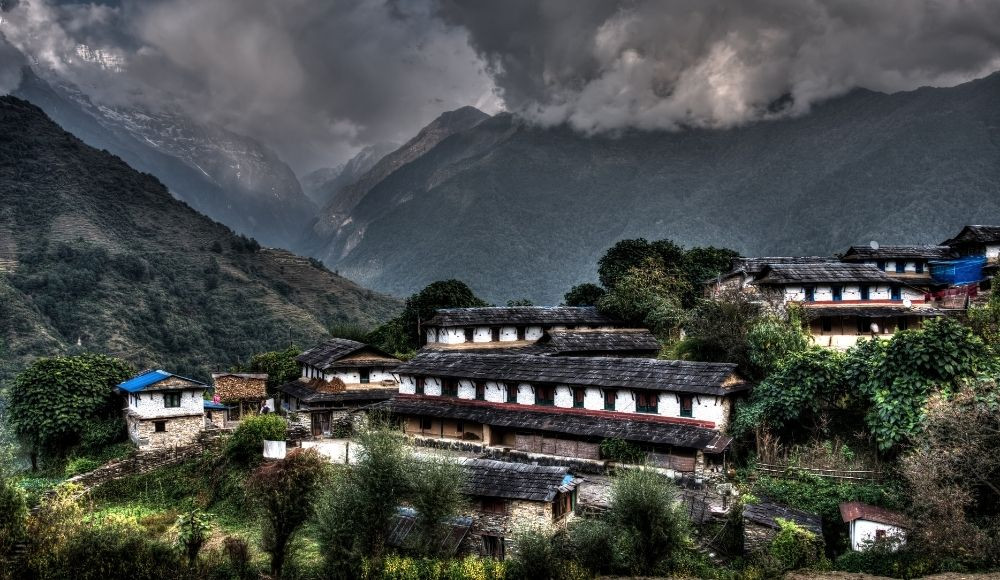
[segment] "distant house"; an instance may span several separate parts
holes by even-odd
[[[149,370],[119,384],[115,390],[125,396],[126,404],[124,411],[129,437],[139,448],[156,448],[187,445],[196,441],[205,424],[204,393],[209,387],[205,383],[160,370]]]
[[[570,357],[426,351],[395,369],[400,381],[399,395],[384,407],[404,422],[406,433],[416,437],[480,442],[483,446],[506,447],[525,452],[601,461],[600,442],[606,439],[621,438],[647,450],[653,463],[681,472],[722,468],[722,457],[731,439],[724,434],[734,399],[751,387],[736,371],[734,364],[609,357]]]
[[[261,407],[267,397],[266,388],[268,374],[240,373],[212,373],[214,393],[220,402],[228,408],[226,420],[231,421],[239,421],[243,415],[249,413],[256,413]]]
[[[648,329],[612,329],[608,330],[547,330],[535,344],[518,351],[523,353],[553,356],[592,356],[654,358],[658,355],[662,347],[654,335]]]
[[[842,261],[850,263],[862,263],[875,266],[892,277],[905,281],[926,283],[931,281],[931,263],[942,260],[948,260],[957,256],[951,247],[944,245],[888,245],[880,246],[872,244],[874,246],[851,246],[841,257]]]
[[[887,509],[858,502],[846,502],[839,505],[842,520],[849,525],[850,543],[852,550],[858,551],[863,550],[874,541],[894,540],[898,546],[905,543],[906,534],[910,527],[908,518],[902,514]]]
[[[565,467],[541,466],[481,459],[459,460],[466,473],[464,492],[470,499],[472,524],[460,548],[464,552],[503,559],[512,546],[512,537],[517,529],[534,527],[552,529],[564,526],[573,517],[577,499],[577,489],[582,480],[576,477]]]
[[[839,261],[836,257],[808,256],[778,256],[776,257],[739,257],[734,259],[729,271],[717,277],[705,281],[709,295],[713,295],[725,289],[745,289],[771,264],[812,264],[835,263]]]
[[[949,247],[960,256],[984,256],[990,265],[1000,264],[1000,225],[967,225],[954,237],[946,240],[941,244]]]
[[[468,349],[507,348],[530,345],[541,338],[546,330],[608,330],[626,326],[623,322],[600,313],[595,307],[561,307],[488,307],[439,309],[434,317],[422,324],[424,340],[428,347],[450,349]]]
[[[792,522],[806,530],[815,534],[819,542],[823,542],[822,517],[816,514],[796,509],[765,499],[756,503],[744,505],[743,514],[743,524],[744,530],[743,539],[745,552],[754,552],[766,549],[780,529],[777,520],[781,519]]]
[[[277,387],[280,394],[280,406],[285,412],[299,414],[315,437],[332,435],[332,426],[337,419],[344,417],[352,410],[391,398],[398,391],[398,384],[391,371],[402,362],[375,347],[347,339],[332,339],[302,353],[297,359],[301,369],[301,376],[296,380]]]

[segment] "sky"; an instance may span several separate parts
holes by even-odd
[[[626,129],[681,130],[690,127],[727,127],[789,115],[807,114],[812,105],[859,87],[888,92],[958,84],[1000,70],[1000,0],[505,0],[501,2],[442,0],[125,0],[113,2],[69,2],[54,0],[0,0],[0,93],[15,87],[24,61],[73,81],[97,101],[116,106],[179,110],[200,121],[216,123],[269,144],[299,173],[345,161],[365,145],[386,141],[404,142],[442,112],[471,104],[491,114],[506,110],[543,125],[567,124],[584,133],[612,133]]]

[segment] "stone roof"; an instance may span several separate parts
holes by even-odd
[[[952,249],[944,245],[891,245],[874,248],[863,245],[850,247],[843,255],[841,259],[845,261],[873,260],[914,259],[937,260],[949,259],[954,257]]]
[[[633,388],[701,394],[722,395],[749,388],[749,384],[735,373],[736,364],[636,358],[602,357],[558,357],[523,354],[491,354],[436,351],[425,351],[396,369],[396,374],[418,376],[438,376],[479,380],[492,380],[622,388]]]
[[[901,304],[895,305],[887,305],[881,304],[868,306],[864,305],[822,306],[806,305],[802,311],[811,317],[828,316],[856,316],[864,318],[882,318],[900,316],[911,316],[934,317],[957,314],[965,311],[958,309],[943,309],[928,307],[912,307],[908,308]]]
[[[439,309],[434,317],[423,324],[429,327],[529,325],[565,325],[569,326],[582,325],[623,325],[622,321],[602,314],[594,307],[569,307],[565,306],[549,307],[484,307]]]
[[[644,352],[654,355],[660,351],[661,346],[656,338],[648,329],[617,329],[615,330],[548,330],[537,343],[539,354],[553,354],[557,355],[577,353],[614,352],[620,351],[629,352]]]
[[[834,262],[817,264],[768,264],[757,279],[755,283],[781,285],[811,283],[845,283],[856,282],[889,284],[896,281],[874,265],[868,264]]]
[[[399,361],[375,347],[349,339],[333,338],[305,351],[296,358],[297,362],[323,370],[335,367],[348,367],[371,366],[376,363],[385,366],[395,366]],[[361,352],[368,352],[373,356],[367,357],[354,357],[350,362],[338,363],[342,359]]]
[[[369,401],[375,402],[387,400],[396,394],[398,387],[380,387],[372,384],[369,388],[348,388],[341,390],[322,390],[318,388],[323,381],[319,379],[308,379],[300,378],[277,387],[278,391],[289,395],[308,405],[328,403],[362,402]]]
[[[812,256],[780,256],[778,257],[738,257],[733,260],[730,271],[722,275],[724,279],[738,273],[743,273],[755,276],[761,273],[768,265],[775,264],[801,264],[834,263],[840,261],[834,257]],[[714,281],[714,278],[708,281]]]
[[[806,529],[822,537],[822,518],[817,514],[800,510],[762,498],[762,501],[755,504],[748,504],[744,506],[743,517],[745,519],[771,528],[778,529],[778,525],[775,520],[779,518],[791,521]]]
[[[1000,226],[994,225],[967,225],[955,237],[942,242],[942,245],[953,246],[965,243],[982,243],[987,244],[996,243],[1000,243]]]
[[[455,555],[462,541],[468,532],[473,522],[472,518],[467,516],[460,516],[449,519],[446,526],[442,526],[439,548],[440,553],[446,555]],[[399,507],[392,529],[387,539],[389,545],[399,548],[409,548],[408,538],[415,528],[417,513],[412,507]]]
[[[909,520],[905,515],[883,508],[859,502],[846,502],[839,505],[841,515],[844,522],[848,523],[860,519],[903,528],[909,528],[910,524]]]
[[[464,492],[471,496],[524,500],[544,502],[551,502],[560,491],[570,491],[576,487],[580,480],[573,477],[567,467],[555,466],[543,466],[483,459],[466,458],[458,461],[465,471]]]
[[[579,409],[540,407],[524,405],[463,400],[449,398],[407,395],[400,394],[391,400],[375,406],[397,415],[411,415],[472,421],[515,430],[548,432],[595,439],[620,438],[629,441],[698,449],[711,453],[719,453],[728,448],[731,438],[708,426],[714,423],[698,420],[606,411],[591,411]]]

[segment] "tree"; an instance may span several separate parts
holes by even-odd
[[[300,371],[296,358],[302,352],[300,348],[294,345],[290,345],[286,348],[278,351],[271,351],[254,354],[250,359],[249,363],[242,368],[242,372],[265,373],[269,376],[266,385],[268,394],[273,393],[278,386],[293,381],[299,377]]]
[[[685,251],[682,267],[685,276],[690,284],[691,291],[685,296],[683,302],[686,308],[693,306],[701,296],[704,282],[714,278],[730,270],[733,260],[739,256],[739,252],[725,248],[710,247],[695,247]]]
[[[80,441],[82,435],[92,421],[114,417],[119,411],[113,391],[114,387],[131,376],[134,370],[122,360],[98,354],[86,354],[77,356],[45,358],[39,359],[18,375],[11,391],[10,405],[8,410],[10,423],[16,435],[29,446],[33,469],[37,469],[37,457],[39,452],[61,456]]]
[[[417,513],[415,528],[417,541],[416,550],[421,554],[432,557],[441,555],[442,539],[447,536],[445,532],[449,525],[448,521],[457,515],[466,501],[462,491],[465,473],[460,464],[444,459],[428,459],[420,461],[415,465],[410,503]]]
[[[684,261],[684,251],[680,246],[669,240],[662,240],[650,242],[644,238],[621,240],[607,250],[598,263],[598,273],[601,284],[609,290],[614,288],[621,279],[633,269],[645,265],[651,261],[659,268],[666,271],[676,271],[681,269]]]
[[[651,469],[628,470],[616,477],[612,485],[610,504],[606,515],[608,523],[627,541],[631,572],[637,574],[652,574],[656,572],[657,566],[675,551],[681,548],[686,537],[687,522],[686,517],[676,499],[676,492],[672,483]]]
[[[682,280],[666,273],[656,260],[650,259],[622,275],[608,293],[599,300],[598,307],[601,311],[633,324],[646,326],[662,340],[672,339],[683,318],[681,299],[686,283]]]
[[[598,285],[591,283],[583,283],[573,287],[564,295],[564,302],[566,306],[580,307],[581,306],[596,306],[601,298],[606,294],[606,290]]]
[[[422,343],[422,325],[432,318],[438,309],[447,308],[462,308],[488,306],[486,302],[478,298],[465,283],[455,279],[433,282],[420,291],[407,298],[403,311],[400,315],[376,329],[370,336],[369,341],[388,352],[403,353],[416,350]]]
[[[187,557],[189,564],[194,564],[201,548],[207,539],[210,528],[205,514],[195,508],[178,516],[176,525],[178,529],[178,543]]]
[[[530,307],[535,305],[530,299],[524,298],[519,299],[508,300],[506,305],[509,307]]]
[[[262,548],[270,554],[272,577],[280,577],[287,553],[287,547],[294,534],[313,513],[314,500],[329,464],[315,449],[294,449],[282,460],[265,463],[252,473],[247,484],[255,496],[255,504],[259,507],[262,517]]]
[[[225,452],[226,458],[240,466],[250,466],[262,460],[264,440],[277,441],[284,441],[288,424],[284,418],[276,414],[271,413],[262,415],[255,415],[244,417],[237,428],[227,441]]]

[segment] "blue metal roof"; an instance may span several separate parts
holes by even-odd
[[[119,384],[118,388],[124,391],[132,393],[143,390],[152,385],[171,377],[176,377],[208,387],[204,383],[161,370],[151,370],[142,373],[130,379]]]
[[[205,401],[204,406],[205,409],[220,410],[225,410],[229,408],[222,403],[218,403],[211,401]]]

